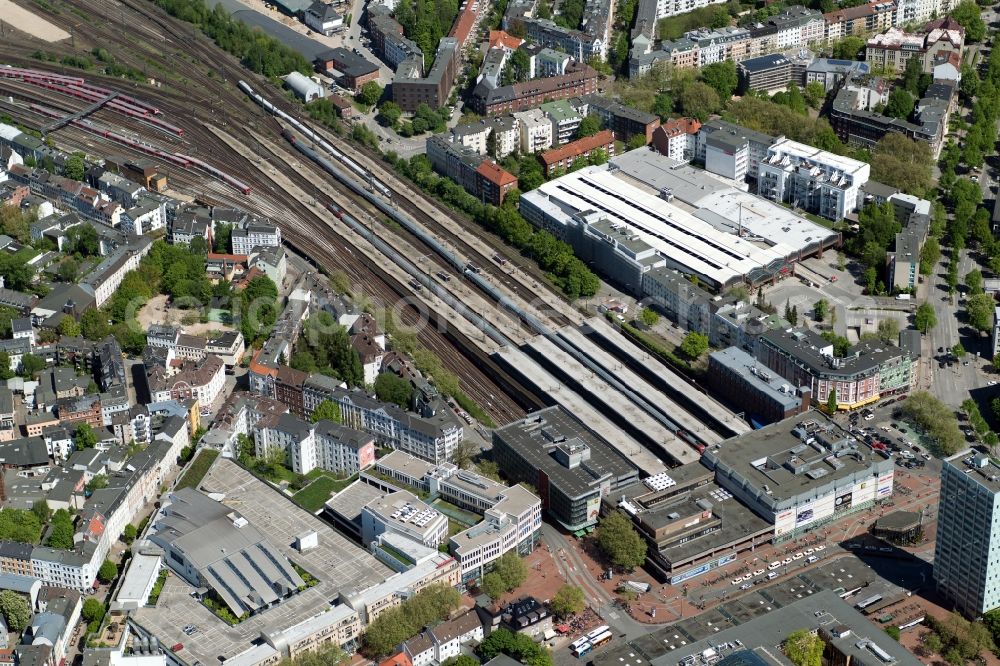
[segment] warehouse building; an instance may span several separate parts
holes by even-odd
[[[310,78],[305,76],[299,72],[293,70],[285,79],[285,84],[298,98],[307,103],[325,96],[325,90],[323,86]]]
[[[790,274],[792,263],[840,244],[840,234],[812,222],[779,205],[739,189],[711,175],[648,150],[634,150],[613,159],[609,165],[585,168],[551,181],[520,197],[521,214],[529,221],[573,245],[582,254],[590,256],[593,252],[585,229],[603,222],[616,233],[610,236],[603,226],[591,235],[604,234],[608,243],[626,241],[636,249],[630,252],[625,248],[615,255],[616,264],[597,264],[607,274],[624,270],[620,262],[633,264],[627,271],[638,271],[639,282],[647,271],[662,265],[698,279],[713,288],[724,288],[743,281],[755,285]],[[624,280],[617,275],[611,276],[623,285],[628,281],[630,294],[642,288],[634,279]],[[638,248],[650,248],[662,263]]]
[[[535,412],[523,419],[494,430],[492,439],[495,460],[512,481],[529,483],[537,489],[543,508],[552,519],[571,532],[578,532],[597,524],[602,496],[619,493],[620,489],[638,481],[638,470],[613,447],[558,405]]]
[[[887,500],[893,493],[894,461],[883,457],[819,412],[812,410],[795,419],[787,419],[729,440],[705,451],[701,461],[715,472],[715,482],[772,525],[776,540],[787,540],[846,515],[869,508],[877,502]]]

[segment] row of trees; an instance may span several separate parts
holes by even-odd
[[[445,584],[436,584],[425,588],[396,607],[382,612],[367,628],[362,637],[362,652],[369,657],[375,658],[390,654],[398,645],[416,634],[427,625],[447,618],[459,605],[461,597],[457,590]]]
[[[209,9],[204,0],[155,0],[156,4],[173,16],[197,26],[221,48],[240,59],[243,65],[255,72],[268,77],[284,76],[293,70],[308,75],[313,71],[310,63],[300,54],[276,39],[233,18],[221,4]]]
[[[901,404],[900,411],[913,422],[934,441],[940,455],[951,455],[960,450],[963,445],[964,439],[951,408],[946,405],[926,391],[915,391]]]
[[[456,183],[434,173],[426,155],[418,155],[409,160],[397,158],[391,153],[385,158],[395,165],[396,170],[427,191],[472,217],[476,222],[497,233],[507,242],[536,261],[541,268],[550,274],[552,280],[570,298],[589,297],[595,294],[599,286],[598,278],[574,253],[569,245],[545,231],[535,230],[520,214],[517,209],[518,196],[516,192],[509,193],[502,208],[482,203]]]
[[[402,0],[395,7],[395,18],[404,29],[404,34],[420,47],[424,55],[425,69],[430,69],[440,39],[448,34],[459,11],[459,4],[457,0]]]

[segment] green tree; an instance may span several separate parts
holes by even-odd
[[[377,376],[374,386],[375,393],[379,400],[394,403],[404,408],[408,408],[412,397],[413,389],[411,384],[408,380],[401,377],[392,372],[382,372]]]
[[[31,353],[27,353],[21,356],[21,376],[27,379],[31,378],[38,372],[45,369],[46,363],[44,359]]]
[[[497,560],[494,569],[500,576],[507,591],[511,591],[519,587],[526,581],[528,574],[528,569],[519,555],[513,551],[508,551]]]
[[[67,178],[79,181],[83,181],[85,176],[86,168],[83,153],[75,152],[66,159],[64,166],[63,175]]]
[[[46,540],[45,545],[52,548],[64,550],[72,550],[74,546],[74,533],[73,518],[66,509],[59,509],[52,516],[51,524],[49,534]]]
[[[124,527],[122,536],[123,540],[126,544],[130,544],[134,541],[137,536],[137,528],[130,523]]]
[[[938,239],[932,236],[927,239],[921,249],[919,270],[921,275],[928,276],[932,275],[934,268],[940,260],[941,256],[940,245]]]
[[[646,136],[638,132],[629,139],[626,146],[626,150],[634,150],[643,148],[647,146]]]
[[[660,315],[652,308],[647,306],[642,309],[640,316],[640,322],[647,327],[652,327],[659,321]]]
[[[807,629],[800,629],[790,633],[783,644],[783,651],[790,661],[797,666],[821,666],[824,644],[817,634]]]
[[[834,59],[856,60],[866,45],[865,40],[859,37],[849,36],[834,44],[832,50],[832,55]]]
[[[22,632],[27,626],[31,617],[31,610],[28,601],[22,596],[11,590],[2,590],[0,593],[0,612],[6,621],[8,629],[16,633]]]
[[[827,413],[832,414],[836,413],[838,409],[837,393],[835,388],[830,390],[826,404]]]
[[[503,595],[506,590],[502,577],[496,572],[491,572],[484,575],[480,586],[483,592],[493,600],[497,600]]]
[[[680,95],[680,105],[682,113],[703,122],[720,108],[721,104],[719,96],[716,90],[703,82],[698,81],[689,84],[684,87]]]
[[[980,293],[969,297],[966,301],[966,313],[968,317],[969,324],[978,331],[984,332],[992,330],[993,320],[996,303],[991,295]]]
[[[82,449],[93,448],[97,442],[97,436],[90,425],[86,423],[80,423],[77,427],[74,434],[74,438],[77,449]]]
[[[401,107],[394,101],[386,100],[379,105],[379,119],[381,123],[392,128],[396,126],[403,113]]]
[[[100,567],[98,571],[98,579],[103,583],[107,584],[114,580],[118,575],[118,566],[113,562],[109,560],[105,560]]]
[[[441,666],[479,666],[479,661],[469,655],[461,654],[456,656],[448,658],[441,662]]]
[[[826,98],[826,90],[824,85],[817,81],[812,81],[805,86],[804,93],[804,97],[809,107],[819,110]]]
[[[460,605],[461,597],[458,591],[449,586],[440,583],[426,587],[405,601],[399,606],[383,611],[365,630],[362,636],[362,652],[372,658],[388,655],[401,643],[426,627],[447,618]]]
[[[894,344],[898,342],[900,330],[900,325],[898,320],[892,317],[887,317],[879,321],[877,328],[877,333],[880,340],[886,343],[890,343]]]
[[[594,136],[603,129],[603,124],[598,116],[591,114],[582,119],[576,133],[576,139]]]
[[[98,474],[91,478],[91,480],[85,485],[85,489],[89,492],[102,489],[107,488],[108,484],[108,477],[104,474]]]
[[[72,316],[64,316],[60,321],[57,328],[58,331],[61,336],[76,337],[80,335],[81,331],[80,326]]]
[[[981,9],[975,0],[965,0],[956,7],[952,9],[951,16],[961,25],[966,29],[966,39],[971,42],[979,42],[983,40],[987,33],[987,27],[981,16]]]
[[[966,351],[961,343],[956,343],[951,349],[952,354],[958,358],[962,358],[966,355]]]
[[[978,269],[974,269],[965,275],[965,284],[968,290],[968,293],[972,295],[983,293],[983,277],[982,272]]]
[[[629,520],[618,511],[612,511],[600,521],[597,533],[597,544],[613,564],[627,570],[631,570],[641,565],[645,561],[647,545],[645,541],[636,531]]]
[[[938,634],[931,632],[924,637],[923,643],[925,648],[932,653],[937,654],[942,650],[943,644]]]
[[[31,511],[37,518],[40,524],[44,524],[48,522],[51,512],[50,508],[45,499],[35,501],[32,505]]]
[[[66,252],[79,254],[85,257],[97,257],[100,253],[100,241],[95,227],[87,223],[82,223],[69,228],[66,233]]]
[[[0,379],[5,380],[13,378],[15,375],[14,371],[11,367],[9,354],[5,351],[0,351]]]
[[[105,607],[99,600],[93,597],[90,597],[85,600],[82,607],[81,615],[84,620],[89,623],[93,621],[103,619],[105,612]]]
[[[700,80],[716,91],[720,100],[727,100],[731,98],[737,87],[738,83],[738,79],[735,62],[731,60],[725,60],[725,61],[713,63],[701,68],[700,75]]]
[[[923,196],[931,185],[934,160],[927,142],[911,140],[902,134],[893,132],[888,134],[877,143],[871,159],[871,178],[916,196]]]
[[[694,331],[690,331],[685,336],[680,346],[681,352],[690,359],[695,360],[707,351],[709,346],[709,341],[707,336],[701,333]]]
[[[379,84],[374,81],[369,81],[363,85],[356,96],[359,101],[366,106],[370,107],[375,105],[383,95],[383,89]]]
[[[321,420],[326,420],[335,423],[341,423],[342,418],[339,404],[330,400],[323,400],[315,408],[311,416],[312,422],[317,422]]]
[[[815,302],[813,308],[815,321],[822,323],[825,320],[829,309],[829,303],[824,299],[820,299]]]
[[[913,112],[915,103],[913,96],[906,90],[900,87],[896,87],[892,91],[889,96],[888,102],[885,107],[884,114],[891,117],[903,119],[908,119]]]
[[[80,329],[81,333],[86,339],[94,341],[104,340],[110,333],[111,329],[107,322],[107,315],[94,308],[87,308],[80,317]]]
[[[581,588],[573,585],[566,584],[559,588],[551,600],[550,605],[553,612],[557,617],[564,618],[577,614],[583,611],[586,606],[584,593]]]
[[[67,283],[76,283],[79,275],[80,268],[79,263],[73,257],[66,257],[59,265],[57,272],[57,274],[60,280]]]

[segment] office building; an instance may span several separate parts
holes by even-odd
[[[821,58],[817,58],[808,65],[805,72],[804,86],[814,82],[823,83],[824,89],[828,92],[838,87],[847,78],[854,75],[864,76],[870,73],[870,67],[867,63],[857,61]]]
[[[758,191],[761,196],[775,201],[787,203],[835,221],[839,221],[856,210],[859,199],[860,188],[868,181],[871,166],[864,162],[841,156],[786,139],[780,139],[769,147],[766,157],[759,163]]]
[[[768,149],[779,139],[721,120],[711,120],[700,127],[696,142],[695,161],[704,164],[706,171],[737,181],[756,180],[758,176],[759,164],[766,157]]]
[[[893,494],[894,460],[885,458],[819,412],[809,411],[795,418],[780,421],[722,443],[705,451],[701,461],[714,471],[716,483],[772,525],[776,540],[787,540],[848,514],[867,509],[877,502],[887,500]]]
[[[813,400],[820,404],[826,404],[832,391],[839,409],[853,409],[875,402],[886,395],[909,392],[916,381],[916,358],[912,357],[907,350],[890,345],[862,342],[850,349],[845,357],[834,357],[832,344],[814,332],[794,329],[769,331],[758,338],[755,356],[758,361],[791,383],[811,390]]]
[[[735,346],[710,353],[707,383],[715,394],[731,405],[745,412],[745,417],[755,425],[762,425],[790,418],[809,410],[811,402],[810,389],[793,386],[780,376],[761,366],[751,354]]]
[[[740,61],[737,65],[738,85],[737,91],[741,94],[745,94],[749,91],[758,91],[772,93],[785,90],[790,84],[798,85],[802,79],[795,77],[790,59],[781,54],[770,54]]]
[[[1000,467],[985,453],[967,450],[945,459],[942,469],[933,575],[937,589],[954,608],[968,617],[978,617],[1000,605],[1000,555],[997,551],[998,523],[1000,516]]]
[[[385,532],[392,532],[430,548],[438,548],[448,536],[448,518],[419,499],[414,494],[404,490],[400,490],[372,500],[361,511],[361,532],[363,545],[369,544]]]
[[[538,489],[543,507],[550,517],[568,530],[575,531],[594,525],[597,521],[602,497],[638,480],[638,470],[606,442],[557,405],[535,412],[524,419],[493,430],[493,447],[497,462],[513,481],[525,481]]]
[[[773,528],[770,523],[752,512],[714,482],[712,471],[698,461],[646,478],[602,499],[606,511],[618,510],[632,521],[637,531],[647,542],[646,567],[659,580],[676,586],[734,561],[741,555],[773,539]]]

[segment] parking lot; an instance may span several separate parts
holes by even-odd
[[[230,461],[220,458],[212,467],[202,484],[204,491],[224,494],[223,503],[238,511],[251,523],[266,533],[285,556],[319,580],[317,584],[234,626],[228,625],[192,596],[193,588],[177,575],[168,577],[156,608],[138,608],[134,620],[167,646],[183,644],[178,656],[188,663],[216,664],[249,648],[262,633],[285,629],[324,611],[340,594],[381,582],[393,572],[359,546],[350,541],[307,512],[297,507],[275,490]],[[295,537],[313,529],[319,536],[317,547],[301,553],[292,548]],[[190,625],[194,630],[183,631]]]

